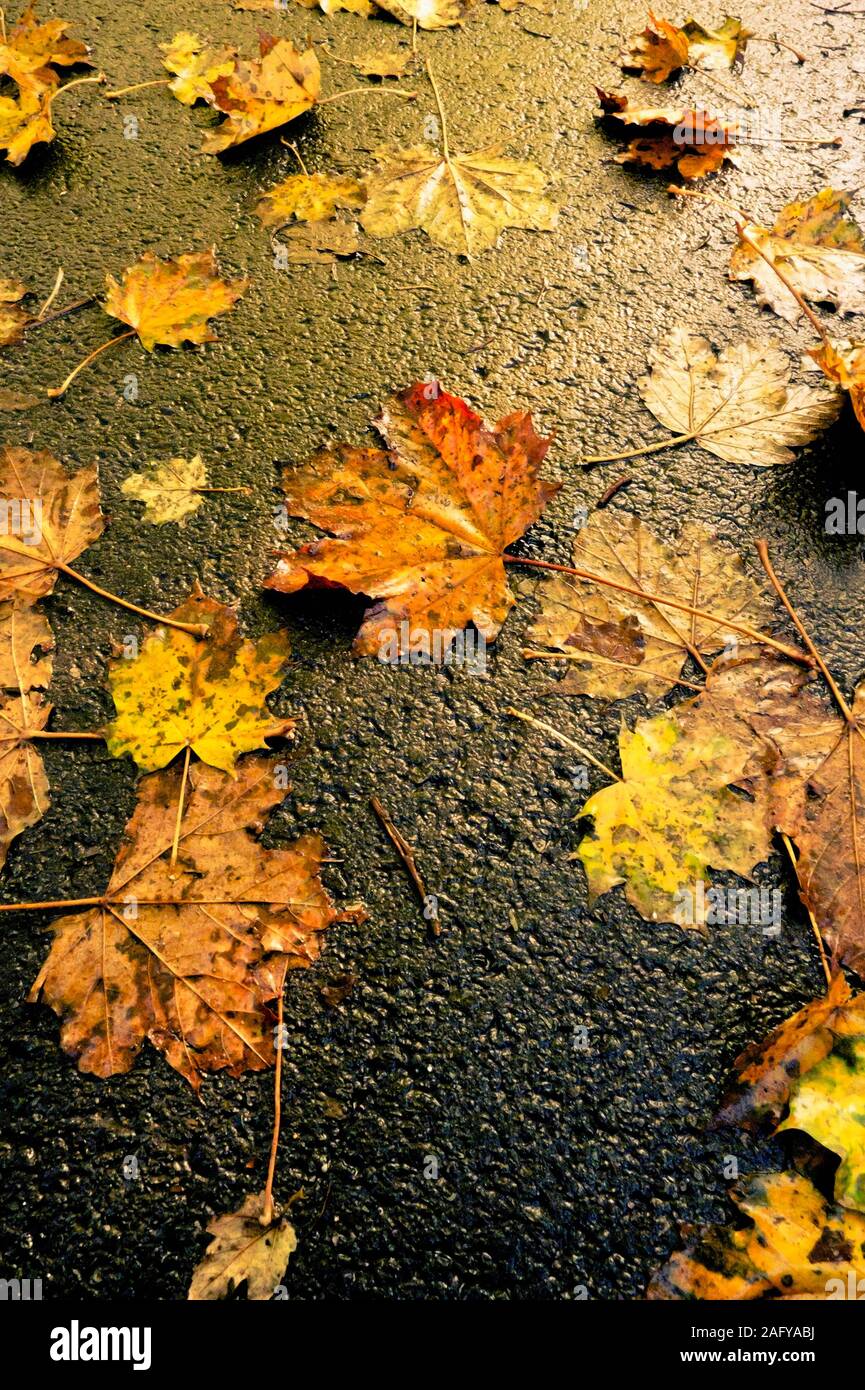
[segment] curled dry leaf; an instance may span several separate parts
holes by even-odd
[[[759,306],[771,309],[792,324],[802,313],[797,301],[763,256],[768,257],[806,301],[831,304],[839,314],[865,313],[865,242],[861,229],[847,210],[853,193],[824,189],[806,202],[795,201],[780,211],[772,230],[747,222],[742,230],[764,252],[762,256],[741,236],[731,258],[730,279],[753,281]]]
[[[146,504],[142,520],[154,524],[177,523],[183,527],[188,515],[197,510],[204,500],[203,494],[208,488],[207,474],[201,455],[196,455],[191,459],[177,458],[164,462],[151,462],[145,472],[132,474],[125,479],[121,487],[122,493]]]
[[[77,65],[89,65],[89,51],[85,43],[68,37],[69,22],[57,19],[38,21],[35,12],[35,5],[30,5],[13,26],[5,31],[0,47],[0,71],[18,82],[29,77],[50,85],[58,81],[58,75],[51,71],[51,67],[65,67]]]
[[[20,302],[28,292],[24,283],[4,278],[0,282],[0,347],[14,344],[23,340],[24,329],[32,320],[32,316],[20,306]]]
[[[4,864],[11,840],[42,818],[50,803],[48,778],[41,758],[27,734],[44,729],[52,710],[43,693],[51,680],[53,638],[47,619],[35,608],[13,600],[0,604],[0,767],[0,869]]]
[[[214,131],[205,136],[201,151],[215,155],[284,125],[311,108],[317,100],[320,92],[320,67],[313,48],[299,52],[289,40],[262,35],[260,39],[260,60],[239,60],[228,75],[216,78],[210,85],[210,102],[227,117]]]
[[[261,1224],[265,1198],[263,1194],[248,1196],[237,1213],[213,1218],[206,1228],[212,1240],[193,1275],[187,1299],[194,1301],[217,1300],[227,1297],[245,1283],[247,1300],[269,1300],[281,1280],[297,1243],[294,1229],[284,1215],[267,1224]]]
[[[206,639],[172,627],[160,627],[145,640],[137,657],[113,662],[108,677],[117,714],[104,731],[108,749],[116,758],[128,753],[145,772],[162,768],[187,747],[203,761],[230,774],[240,754],[264,747],[266,739],[290,734],[295,721],[271,716],[264,700],[279,685],[290,648],[285,631],[268,634],[255,641],[241,638],[234,611],[202,595],[194,595],[170,615],[176,621],[207,626]]]
[[[748,878],[756,864],[768,858],[771,848],[765,794],[760,787],[751,801],[730,789],[740,783],[755,758],[756,738],[745,738],[738,723],[704,715],[699,697],[652,718],[638,722],[632,732],[623,726],[618,739],[623,778],[591,796],[579,814],[593,818],[593,828],[576,850],[588,877],[589,903],[623,883],[627,899],[646,920],[676,922],[684,927],[704,928],[708,868],[727,870]]]
[[[743,1229],[719,1226],[681,1228],[685,1246],[653,1277],[646,1295],[650,1299],[750,1300],[755,1299],[844,1299],[865,1273],[865,1216],[828,1203],[807,1178],[794,1172],[752,1174],[742,1179],[731,1191],[732,1200],[751,1223]]]
[[[752,35],[737,18],[727,17],[717,30],[707,29],[691,18],[680,28],[664,19],[658,18],[650,10],[650,26],[642,33],[631,38],[629,52],[622,58],[622,66],[627,70],[637,70],[644,79],[660,84],[685,66],[704,71],[721,71],[731,69],[739,56],[743,54],[748,40]]]
[[[827,378],[848,393],[857,419],[865,431],[865,342],[855,342],[848,340],[828,340],[815,349],[809,349],[809,353],[822,369]]]
[[[353,648],[360,655],[376,653],[385,641],[396,642],[399,652],[408,648],[410,631],[437,637],[447,651],[455,635],[471,621],[489,642],[495,639],[514,601],[507,583],[502,554],[540,515],[560,485],[541,481],[537,475],[550,443],[535,433],[528,413],[511,414],[491,429],[461,400],[431,382],[416,384],[387,404],[376,424],[388,451],[340,445],[316,455],[304,468],[283,475],[288,511],[332,533],[337,539],[323,538],[281,557],[266,587],[290,594],[310,585],[336,586],[380,600],[366,614]]]
[[[720,169],[726,159],[732,159],[737,136],[737,126],[701,109],[631,107],[626,97],[596,88],[601,108],[595,113],[596,119],[611,124],[620,123],[622,133],[631,140],[627,150],[615,157],[618,163],[636,162],[659,170],[675,166],[686,181],[694,181]]]
[[[256,206],[256,213],[265,227],[278,227],[293,219],[314,222],[332,219],[337,209],[358,209],[365,202],[365,190],[357,180],[349,176],[304,173],[291,176],[265,194]]]
[[[142,778],[137,803],[104,895],[94,907],[54,919],[51,951],[29,995],[30,1002],[44,1001],[62,1018],[61,1045],[83,1071],[102,1077],[128,1072],[147,1039],[197,1091],[205,1073],[224,1069],[234,1076],[274,1064],[272,1015],[268,1006],[282,987],[283,968],[307,967],[319,956],[321,935],[337,914],[318,877],[326,848],[318,835],[305,835],[284,849],[263,849],[258,838],[270,811],[283,799],[276,757],[242,759],[234,775],[193,763],[180,827],[178,860],[171,862],[181,784],[179,768]]]
[[[421,227],[435,243],[456,254],[471,256],[496,246],[506,226],[548,232],[557,225],[558,207],[544,192],[549,177],[537,164],[503,157],[500,146],[470,154],[440,154],[428,146],[405,148],[385,147],[377,153],[378,165],[366,178],[367,202],[361,217],[364,229],[375,237],[387,237]]]
[[[0,497],[13,521],[4,535],[0,535],[0,600],[16,599],[23,604],[31,603],[53,591],[58,571],[68,564],[101,535],[104,528],[95,467],[85,468],[70,478],[56,458],[45,452],[34,453],[22,448],[7,448],[0,451]]]
[[[555,694],[620,699],[639,693],[657,699],[674,686],[690,653],[706,655],[724,648],[732,632],[724,627],[724,616],[759,629],[772,620],[772,606],[745,571],[740,557],[700,523],[686,523],[676,539],[662,542],[636,515],[605,511],[595,511],[574,541],[573,566],[607,579],[717,614],[715,619],[703,618],[564,574],[549,578],[542,587],[541,613],[529,632],[530,642],[561,651],[568,660],[567,676],[552,688]]]
[[[163,66],[175,76],[169,83],[169,89],[183,105],[191,106],[200,100],[210,101],[212,97],[211,84],[221,77],[228,76],[233,70],[238,58],[237,50],[233,46],[211,47],[196,34],[186,31],[179,31],[169,43],[161,44],[160,48],[164,55]]]
[[[229,311],[248,286],[248,279],[225,281],[218,277],[215,255],[212,249],[205,252],[182,255],[178,258],[160,259],[149,251],[123,272],[120,284],[110,275],[106,276],[108,292],[104,305],[106,313],[131,326],[136,332],[143,347],[150,352],[157,344],[176,347],[185,342],[202,344],[217,340],[208,319]]]
[[[651,413],[676,435],[671,444],[695,441],[711,453],[732,464],[763,468],[793,462],[792,448],[807,444],[838,417],[842,399],[837,391],[790,385],[791,365],[786,355],[772,344],[753,339],[725,348],[716,355],[707,339],[679,327],[661,340],[649,355],[649,374],[638,381],[639,392]]]

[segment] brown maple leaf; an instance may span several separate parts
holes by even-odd
[[[219,153],[286,124],[312,107],[318,99],[320,90],[320,67],[313,48],[299,52],[289,40],[262,35],[260,41],[261,61],[238,61],[231,73],[217,78],[210,84],[211,104],[226,115],[226,119],[217,129],[205,137],[202,147],[203,153]]]
[[[682,30],[664,19],[659,19],[650,11],[650,25],[641,34],[631,37],[629,52],[622,57],[621,66],[627,70],[637,70],[643,78],[659,85],[687,64],[689,46],[687,37]]]
[[[626,151],[616,156],[616,163],[638,162],[658,170],[675,166],[686,181],[697,180],[719,169],[726,159],[732,159],[737,137],[737,126],[701,109],[689,108],[632,108],[627,98],[596,88],[601,103],[595,119],[614,125],[619,122],[630,142]]]
[[[204,1073],[225,1069],[233,1075],[270,1066],[274,1061],[273,1020],[267,1004],[280,992],[284,969],[309,966],[319,955],[321,933],[336,919],[336,912],[318,877],[326,847],[317,835],[305,835],[284,849],[263,849],[258,838],[269,812],[284,798],[276,757],[249,757],[239,762],[235,777],[198,763],[191,768],[175,864],[170,861],[182,777],[178,768],[149,775],[139,783],[138,801],[104,895],[80,903],[88,909],[57,918],[52,925],[54,944],[28,998],[46,1002],[62,1018],[61,1043],[83,1071],[104,1077],[129,1071],[146,1039],[198,1090]]]
[[[45,452],[34,453],[24,448],[5,448],[0,453],[0,502],[6,511],[7,525],[0,539],[0,600],[15,598],[29,604],[53,591],[58,572],[68,570],[69,563],[102,534],[104,523],[100,508],[96,467],[84,468],[70,478],[56,458]]]
[[[432,382],[418,383],[392,400],[374,423],[387,445],[387,450],[338,445],[315,456],[303,469],[283,475],[288,511],[332,533],[337,539],[321,539],[281,557],[266,587],[290,594],[310,585],[337,586],[380,600],[367,612],[353,648],[360,655],[380,652],[386,641],[405,651],[412,630],[438,638],[447,651],[455,635],[471,621],[489,642],[495,639],[514,601],[505,576],[503,553],[539,516],[560,485],[538,480],[538,472],[550,443],[535,433],[528,413],[511,414],[490,430],[466,403]]]
[[[0,767],[0,869],[4,864],[11,840],[42,818],[50,803],[48,778],[42,760],[31,739],[32,734],[44,730],[52,710],[43,693],[51,679],[53,639],[47,619],[35,608],[13,601],[0,604]]]

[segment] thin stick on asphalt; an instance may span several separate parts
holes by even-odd
[[[425,911],[430,900],[434,905],[434,915],[428,919],[430,928],[434,935],[439,935],[441,930],[436,898],[428,893],[425,883],[417,867],[413,849],[399,831],[377,796],[370,796],[370,805],[395,848],[407,871]]]
[[[812,929],[817,942],[822,966],[828,987],[832,984],[832,974],[827,957],[822,935],[814,914],[806,904],[806,909]],[[788,836],[782,833],[781,837],[791,861],[798,880],[799,879],[797,855]]]

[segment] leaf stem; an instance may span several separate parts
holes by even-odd
[[[566,651],[548,650],[522,649],[521,654],[525,659],[532,660],[561,661],[584,661],[590,658],[590,653],[580,650]],[[676,677],[675,684],[696,692],[703,694],[705,686]],[[645,672],[642,678],[657,680],[668,684],[668,678],[660,673],[650,672]]]
[[[86,84],[101,84],[106,82],[105,73],[101,72],[93,76],[81,77],[74,79],[68,83],[55,89],[48,97],[49,103],[53,103],[57,96],[75,87]]]
[[[158,86],[168,86],[173,79],[169,78],[166,79],[155,79],[141,82],[119,89],[109,91],[104,94],[106,99],[113,100],[143,89]]]
[[[448,137],[448,131],[446,114],[438,86],[432,68],[431,60],[427,56],[425,63],[428,78],[432,87],[441,125],[442,149],[444,159],[449,165],[450,159]]]
[[[792,659],[808,666],[815,665],[812,656],[776,640],[748,626],[718,614],[632,586],[580,569],[551,562],[514,556],[506,552],[501,557],[504,563],[521,564],[571,575],[581,579],[636,596],[653,603],[673,608],[697,617],[705,618],[726,630],[740,633],[761,644],[769,646]]]
[[[57,563],[56,567],[69,577],[86,587],[101,597],[143,617],[162,625],[186,632],[196,637],[204,637],[207,633],[207,627],[203,624],[183,623],[165,615],[161,615],[124,599],[100,587],[76,570],[62,563]]]
[[[582,460],[585,466],[629,459],[661,451],[697,439],[703,429],[671,437],[662,441],[606,456],[592,456]]]
[[[76,907],[95,906],[103,905],[106,900],[103,896],[72,899],[38,901],[10,904],[0,904],[0,912],[9,912],[29,910],[47,910]]]
[[[800,635],[807,649],[824,678],[846,721],[852,724],[854,717],[851,709],[841,692],[793,606],[790,602],[782,585],[776,574],[769,558],[767,542],[761,539],[756,542],[758,554],[764,569],[776,593]]]
[[[826,346],[830,345],[830,338],[825,328],[785,272],[781,270],[775,260],[767,254],[749,234],[743,222],[737,220],[737,229],[740,239],[762,258],[793,297],[803,313],[817,332]]]
[[[796,58],[799,63],[804,64],[810,60],[805,55],[785,41],[774,35],[763,36],[754,34],[749,34],[747,42],[765,42],[770,43],[791,52]]]
[[[65,731],[25,730],[17,730],[12,734],[0,734],[0,744],[8,741],[57,740],[103,740],[103,734],[94,732]]]
[[[408,843],[397,827],[377,796],[371,796],[370,805],[405,867],[422,905],[426,908],[427,901],[430,896],[416,863],[412,846]],[[441,929],[436,907],[435,915],[428,920],[431,932],[436,936],[440,935]]]
[[[123,333],[103,344],[92,352],[77,365],[58,388],[51,388],[47,390],[47,397],[54,399],[62,397],[77,376],[82,371],[102,353],[117,344],[136,335],[136,329],[130,329]]]
[[[552,736],[565,746],[577,752],[602,772],[612,781],[622,782],[624,779],[580,745],[544,721],[538,720],[528,714],[513,707],[508,707],[504,712],[509,716],[519,719],[535,728]]]
[[[828,987],[831,987],[833,977],[827,958],[825,947],[819,927],[814,914],[810,907],[805,905],[812,929],[818,945],[821,963]],[[791,861],[798,881],[799,881],[797,856],[787,833],[782,833],[781,837]]]
[[[287,960],[283,967],[283,972],[278,996],[277,1009],[274,1090],[274,1119],[268,1169],[261,1220],[262,1225],[269,1226],[273,1219],[273,1189],[281,1125],[281,1093],[282,1071],[282,1039],[284,1020],[284,993],[287,965]]]
[[[406,100],[414,100],[418,96],[418,92],[399,92],[390,88],[372,87],[358,87],[343,90],[318,100],[315,104],[318,107],[354,94],[362,94],[389,97]]]
[[[52,305],[61,287],[64,277],[64,271],[62,265],[58,269],[57,275],[52,290],[40,309],[36,317],[40,320],[44,319]]]

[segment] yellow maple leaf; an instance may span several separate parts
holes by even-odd
[[[353,209],[362,206],[365,199],[365,191],[355,178],[347,176],[302,173],[291,176],[265,194],[256,206],[256,212],[264,226],[281,226],[293,217],[301,221],[318,221],[331,219],[338,208]]]
[[[310,109],[318,99],[320,88],[320,67],[313,48],[299,52],[288,39],[277,39],[264,35],[260,41],[260,61],[239,60],[228,75],[216,78],[210,85],[211,104],[226,115],[226,120],[204,139],[201,150],[206,153],[219,153],[283,125]]]
[[[208,321],[212,317],[229,311],[248,286],[248,278],[225,282],[218,276],[215,255],[212,249],[205,252],[182,255],[175,259],[160,259],[150,251],[124,271],[119,284],[110,274],[106,276],[108,291],[104,306],[106,312],[133,327],[146,351],[152,351],[155,345],[179,346],[184,342],[199,344],[215,341],[216,336]]]
[[[236,48],[225,46],[220,48],[210,47],[197,34],[186,31],[178,31],[169,43],[160,44],[160,48],[164,54],[163,66],[175,76],[169,83],[169,89],[183,105],[192,106],[196,101],[212,99],[211,82],[232,72],[238,57]]]

